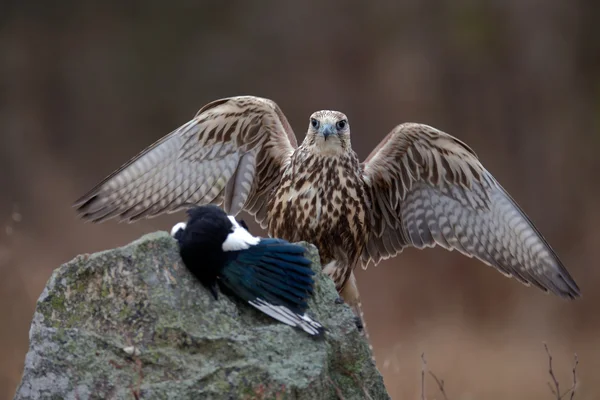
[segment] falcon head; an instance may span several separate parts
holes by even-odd
[[[345,114],[337,111],[325,110],[314,112],[310,117],[308,131],[305,140],[310,147],[314,148],[317,152],[329,154],[333,155],[342,153],[350,148],[350,130],[348,120]]]

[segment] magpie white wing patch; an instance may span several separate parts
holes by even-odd
[[[176,233],[180,230],[185,230],[186,226],[186,223],[184,222],[179,222],[172,227],[171,232],[171,236],[173,236],[174,237]]]
[[[291,326],[300,328],[311,335],[319,335],[323,333],[324,329],[322,325],[305,314],[301,315],[293,312],[286,307],[271,304],[259,298],[248,302],[248,303],[264,313],[281,322]]]
[[[223,251],[236,251],[248,249],[250,246],[258,244],[260,242],[260,238],[252,235],[244,228],[237,222],[233,216],[228,216],[233,226],[233,232],[231,232],[223,243],[222,248]]]

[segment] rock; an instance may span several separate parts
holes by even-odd
[[[220,295],[217,302],[181,264],[176,243],[166,232],[157,232],[145,236],[127,246],[89,255],[81,255],[54,271],[38,301],[30,330],[30,346],[21,383],[14,399],[86,399],[90,398],[205,399],[389,399],[382,378],[372,361],[368,344],[357,330],[350,307],[336,303],[337,293],[331,280],[321,273],[316,247],[304,243],[317,273],[314,298],[310,302],[311,312],[329,330],[325,338],[315,339],[301,331],[280,323],[244,304]]]

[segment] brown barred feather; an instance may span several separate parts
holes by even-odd
[[[457,250],[469,257],[474,257],[527,285],[533,284],[543,290],[568,298],[580,297],[580,290],[553,250],[523,211],[479,161],[476,155],[466,144],[451,136],[427,125],[408,123],[398,126],[383,140],[362,165],[364,180],[372,201],[371,216],[372,228],[362,258],[364,269],[371,260],[376,264],[382,260],[396,255],[408,246],[423,248],[439,245],[449,250]]]
[[[271,100],[248,96],[242,96],[213,101],[201,108],[193,119],[152,145],[128,162],[75,202],[75,206],[83,219],[99,222],[112,218],[133,222],[139,219],[177,211],[194,204],[222,203],[226,212],[235,215],[250,204],[249,210],[263,226],[267,211],[260,207],[278,183],[281,168],[297,146],[296,138],[280,108]]]

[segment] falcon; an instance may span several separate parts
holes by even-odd
[[[310,267],[311,261],[304,257],[305,249],[301,246],[276,238],[262,238],[251,235],[243,221],[237,221],[234,216],[229,216],[220,208],[214,205],[191,207],[187,213],[189,217],[188,222],[181,222],[172,227],[171,234],[178,242],[182,260],[187,269],[218,299],[217,286],[225,294],[234,296],[275,319],[286,324],[303,330],[313,336],[322,337],[325,331],[323,326],[306,314],[308,297],[314,292],[313,272]]]
[[[353,270],[395,256],[407,247],[424,248],[438,246],[473,257],[528,286],[532,285],[561,297],[573,299],[580,296],[580,290],[553,250],[525,213],[481,163],[473,150],[460,140],[431,126],[417,123],[404,123],[394,127],[362,164],[351,146],[350,124],[342,112],[325,110],[312,113],[304,141],[298,146],[293,130],[279,106],[273,100],[252,96],[237,96],[213,101],[202,107],[191,120],[150,146],[110,175],[74,204],[82,219],[98,222],[114,218],[129,222],[206,204],[220,205],[228,215],[235,216],[243,210],[252,215],[269,236],[287,240],[311,242],[318,248],[324,272],[332,278],[342,298],[360,314],[359,297]]]

